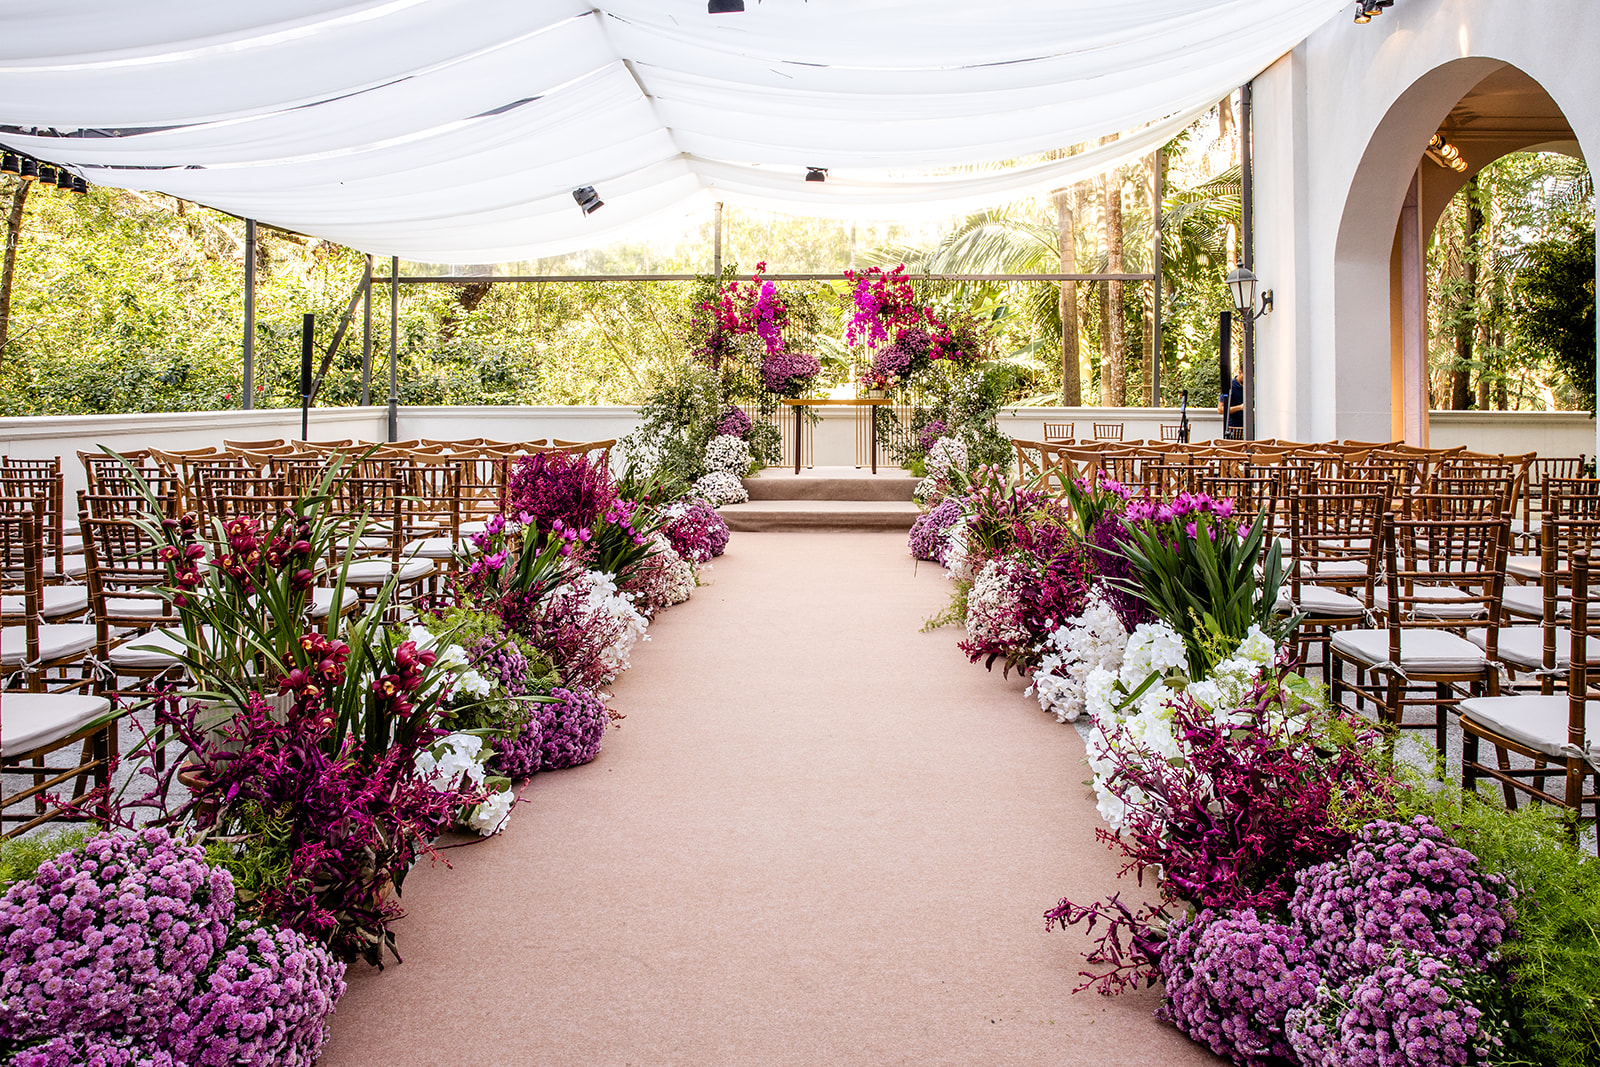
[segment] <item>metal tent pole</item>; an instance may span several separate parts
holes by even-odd
[[[362,374],[360,400],[360,406],[365,407],[370,405],[370,393],[372,342],[372,302],[373,256],[369,253],[365,258],[365,271],[363,287],[363,329]]]
[[[714,238],[713,275],[720,281],[722,266],[722,240],[723,218],[723,203],[719,201],[715,203],[714,216]]]
[[[399,267],[398,255],[391,258],[390,287],[391,321],[390,326],[389,369],[388,422],[387,428],[389,442],[398,441],[398,408],[397,375]]]
[[[248,218],[245,222],[245,252],[244,315],[242,361],[243,389],[242,407],[246,410],[253,409],[255,388],[254,375],[254,348],[256,281],[257,235],[256,221]]]
[[[1161,392],[1162,362],[1162,306],[1163,294],[1162,271],[1162,198],[1164,194],[1164,171],[1165,159],[1163,149],[1158,148],[1154,155],[1154,170],[1152,186],[1152,261],[1153,287],[1152,358],[1153,364],[1152,407],[1163,407]]]
[[[1241,115],[1239,129],[1241,165],[1241,265],[1247,270],[1253,271],[1254,262],[1253,203],[1253,155],[1252,104],[1253,82],[1248,82],[1240,88]],[[1244,436],[1248,441],[1256,438],[1256,403],[1255,322],[1253,314],[1243,322],[1244,412]]]

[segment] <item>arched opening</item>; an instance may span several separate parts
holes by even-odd
[[[1419,79],[1395,101],[1376,128],[1350,186],[1337,237],[1334,272],[1339,435],[1372,438],[1389,437],[1420,445],[1428,443],[1430,398],[1427,246],[1438,220],[1460,189],[1492,163],[1511,153],[1539,149],[1583,157],[1576,136],[1558,104],[1536,80],[1515,66],[1491,58],[1473,57],[1446,63]],[[1449,155],[1426,150],[1436,134],[1458,150],[1460,163],[1452,168]]]

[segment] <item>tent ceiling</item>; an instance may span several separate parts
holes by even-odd
[[[689,212],[716,198],[803,213],[846,216],[917,203],[961,210],[1067,182],[1148,152],[1348,4],[1342,0],[765,0],[741,14],[708,15],[705,0],[158,0],[84,0],[66,7],[0,0],[0,143],[72,167],[97,184],[161,191],[380,254],[431,262],[487,263],[569,251],[622,237],[653,217]],[[1119,142],[1060,160],[1040,155],[1125,131]],[[570,194],[582,186],[596,186],[606,207],[586,218]],[[806,166],[829,167],[827,183],[803,181]]]

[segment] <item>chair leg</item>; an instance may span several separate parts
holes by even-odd
[[[1509,781],[1502,780],[1502,785],[1507,809],[1511,811],[1518,810],[1518,803],[1516,791]],[[1503,773],[1511,770],[1508,750],[1501,746],[1495,745],[1498,767]]]
[[[1480,756],[1480,739],[1476,734],[1463,727],[1462,784],[1463,792],[1475,793],[1478,776],[1476,769]]]

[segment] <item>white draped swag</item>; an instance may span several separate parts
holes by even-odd
[[[706,0],[83,0],[63,4],[0,0],[0,144],[74,169],[92,183],[162,192],[374,253],[433,263],[489,263],[556,254],[623,238],[652,218],[686,214],[715,200],[844,217],[916,203],[961,210],[1068,183],[1151,151],[1340,11],[1348,0],[752,0],[743,13],[709,15]],[[585,217],[572,194],[593,185],[606,206]],[[1060,159],[1047,154],[1121,132],[1116,142]],[[829,168],[826,182],[804,181],[807,167]]]

